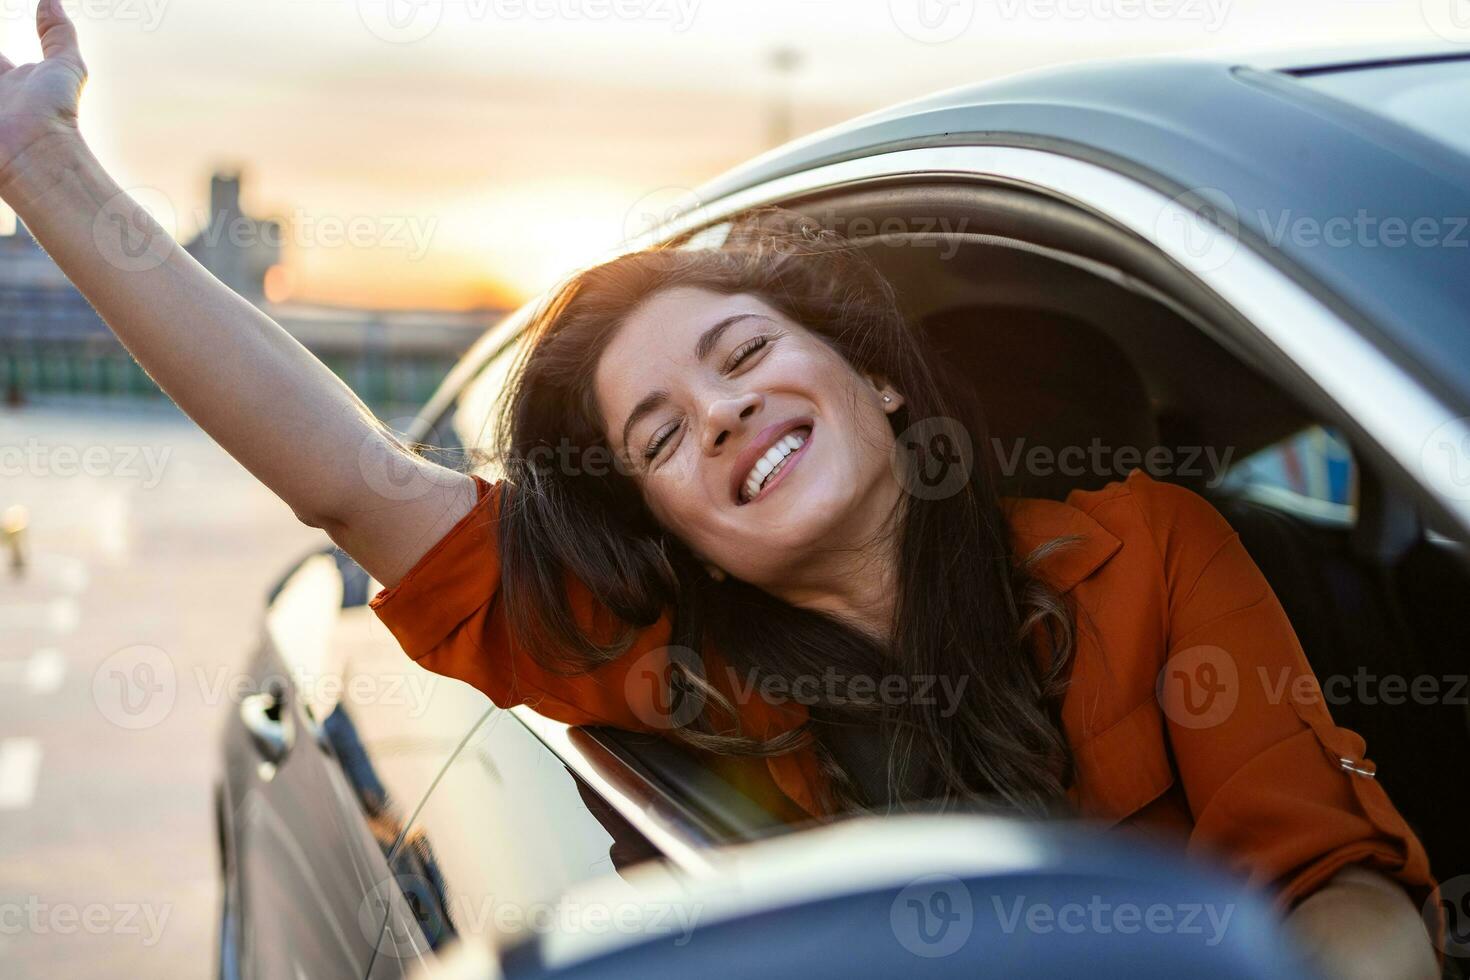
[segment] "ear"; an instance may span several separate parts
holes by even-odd
[[[885,413],[891,414],[904,405],[904,398],[888,381],[883,375],[872,372],[864,372],[864,376],[873,387],[880,399],[881,406]]]
[[[711,578],[718,582],[724,582],[727,576],[724,570],[708,562],[703,562],[704,567]]]

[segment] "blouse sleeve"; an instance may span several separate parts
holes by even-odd
[[[1286,908],[1318,889],[1346,865],[1362,863],[1400,880],[1421,909],[1436,891],[1425,849],[1378,782],[1361,736],[1334,723],[1320,688],[1282,606],[1227,521],[1203,498],[1184,488],[1136,476],[1129,481],[1155,541],[1166,585],[1168,652],[1158,689],[1175,761],[1195,821],[1188,846],[1226,863],[1256,884],[1273,887]]]
[[[503,486],[475,477],[478,497],[471,511],[422,556],[399,583],[378,593],[368,604],[413,660],[432,672],[466,681],[503,709],[522,704],[565,724],[603,724],[631,730],[665,732],[672,726],[664,695],[671,625],[668,615],[638,633],[631,648],[615,660],[586,673],[567,676],[544,669],[526,649],[514,641],[501,600],[497,540],[497,517]],[[620,627],[614,615],[578,582],[569,580],[568,599],[577,622],[589,636],[610,640]]]

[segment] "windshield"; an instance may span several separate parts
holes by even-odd
[[[1470,58],[1458,57],[1443,60],[1374,65],[1370,67],[1338,68],[1299,74],[1301,81],[1319,90],[1404,124],[1470,155],[1470,130],[1465,107],[1470,105]]]

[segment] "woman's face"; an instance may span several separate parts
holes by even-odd
[[[861,375],[825,341],[752,295],[727,296],[692,287],[674,287],[655,294],[634,311],[602,353],[594,376],[595,392],[609,445],[622,457],[654,517],[708,564],[758,587],[800,577],[833,552],[870,539],[888,517],[900,491],[890,465],[894,437],[885,415],[901,406],[903,398],[880,378]]]

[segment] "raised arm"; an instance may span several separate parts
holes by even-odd
[[[475,502],[472,479],[416,456],[387,431],[347,386],[274,321],[213,277],[109,177],[86,145],[77,126],[77,101],[87,76],[74,26],[57,0],[40,0],[36,19],[44,56],[42,62],[15,66],[0,54],[0,194],[145,370],[194,421],[287,504],[301,521],[323,529],[379,582],[392,586]]]

